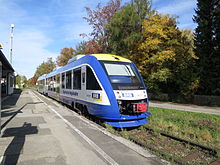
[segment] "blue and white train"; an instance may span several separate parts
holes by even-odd
[[[68,64],[60,68],[56,69],[50,73],[39,77],[37,83],[39,92],[71,106],[76,110],[93,115],[103,120],[107,123],[114,127],[136,127],[148,123],[147,117],[150,115],[148,108],[149,102],[146,88],[142,78],[138,70],[133,62],[122,57],[110,54],[93,54],[89,55],[78,55],[69,60]]]

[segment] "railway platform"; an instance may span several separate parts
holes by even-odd
[[[139,165],[144,164],[154,165],[165,164],[169,164],[169,162],[164,161],[133,143],[117,136],[113,135],[100,126],[77,114],[71,110],[59,104],[51,99],[46,98],[34,91],[30,90],[25,90],[20,93],[17,93],[3,100],[2,104],[1,125],[2,128],[0,140],[0,165],[18,164],[21,165],[49,165],[54,165],[91,164],[127,164],[135,164]]]

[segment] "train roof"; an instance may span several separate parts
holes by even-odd
[[[123,57],[112,54],[90,54],[95,57],[99,60],[102,61],[102,60],[105,61],[113,61],[128,62],[132,62],[128,59],[124,58]]]
[[[94,59],[94,56],[97,60],[102,61],[114,61],[123,62],[127,62],[131,63],[131,61],[125,58],[112,54],[92,54],[88,55],[79,55],[75,56],[71,59],[68,62],[65,66],[55,69],[51,72],[47,74],[43,75],[38,78],[38,81],[43,79],[51,77],[57,75],[57,74],[65,71],[68,70],[73,67],[77,65],[75,62],[79,61],[81,59],[85,59],[83,58],[87,59],[93,57]]]
[[[45,79],[46,75],[46,74],[43,75],[38,78],[38,81]]]

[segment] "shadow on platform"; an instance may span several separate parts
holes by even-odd
[[[22,92],[23,91],[19,89],[15,89],[14,94],[8,97],[11,97],[7,99],[6,98],[3,102],[2,100],[2,108],[1,106],[2,110],[10,108],[13,108],[16,104]]]
[[[1,112],[1,116],[2,118],[12,116],[1,125],[1,129],[3,129],[15,116],[19,113],[23,113],[22,110],[23,108],[29,104],[39,104],[44,102],[31,102],[27,103],[20,108],[21,109],[15,110],[6,110]]]
[[[32,124],[31,123],[27,123],[25,122],[22,127],[7,128],[4,132],[2,136],[2,138],[7,137],[12,137],[14,136],[13,140],[11,142],[8,146],[4,153],[4,165],[14,164],[16,165],[18,161],[20,154],[22,154],[23,151],[22,151],[25,141],[25,136],[28,135],[37,134],[38,132],[37,126],[32,126]]]

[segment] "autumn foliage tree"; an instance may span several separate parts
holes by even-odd
[[[143,41],[139,45],[139,53],[132,56],[132,59],[138,64],[139,68],[142,73],[147,84],[150,89],[159,90],[160,83],[165,83],[171,78],[171,74],[170,65],[174,64],[175,58],[175,51],[174,46],[178,44],[175,36],[181,35],[176,28],[176,22],[174,18],[171,18],[167,15],[161,15],[157,14],[143,21],[143,27],[144,28],[143,35]]]
[[[37,68],[35,74],[36,77],[38,77],[44,74],[50,73],[56,66],[55,62],[51,59],[53,58],[48,58],[46,62],[41,63]]]
[[[87,41],[84,47],[84,54],[89,54],[102,53],[103,49],[103,47],[94,39]]]
[[[110,0],[106,5],[102,7],[100,2],[98,5],[97,5],[95,10],[90,9],[92,8],[86,7],[87,15],[87,17],[83,17],[92,27],[92,32],[88,35],[92,37],[88,44],[95,46],[97,46],[98,47],[93,49],[99,50],[104,53],[105,52],[107,51],[108,43],[108,35],[106,35],[106,26],[110,21],[113,16],[120,8],[121,4],[121,0]],[[101,51],[100,49],[101,47]]]
[[[51,59],[53,58],[48,58],[46,62],[41,63],[37,68],[34,75],[28,82],[29,85],[35,85],[37,81],[38,77],[39,77],[44,74],[50,73],[56,66],[55,62]]]
[[[63,48],[60,53],[60,54],[57,58],[56,62],[58,66],[62,66],[66,65],[70,58],[71,59],[75,54],[75,50],[72,48]]]
[[[176,21],[175,17],[171,17],[167,15],[156,14],[144,20],[143,25],[143,41],[139,44],[137,53],[131,56],[132,60],[135,61],[139,68],[149,89],[152,91],[158,91],[172,93],[179,93],[183,92],[189,88],[188,84],[186,88],[181,89],[182,85],[184,85],[184,81],[178,81],[187,77],[187,73],[183,74],[188,68],[191,61],[196,58],[193,52],[193,38],[187,38],[186,32],[182,32],[177,28]],[[189,77],[190,84],[192,80]]]

